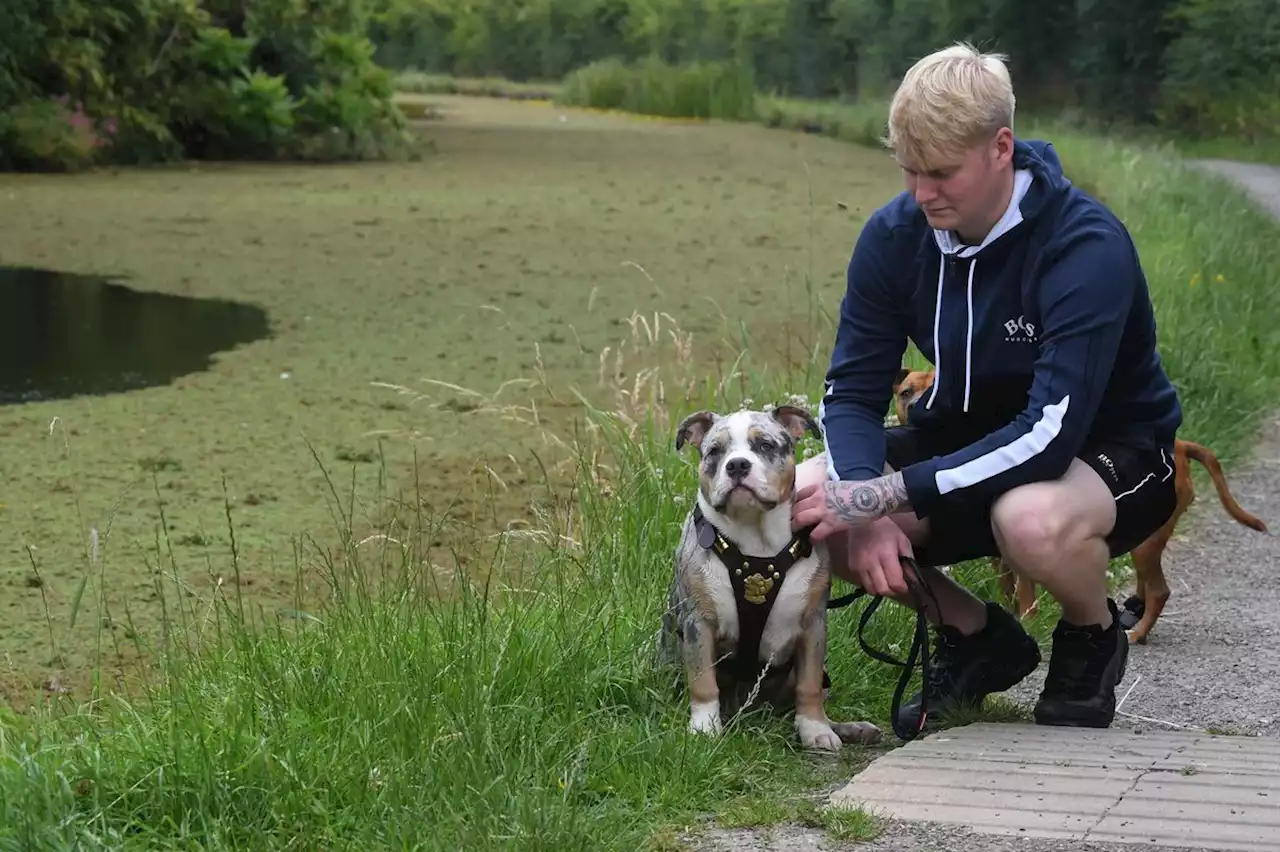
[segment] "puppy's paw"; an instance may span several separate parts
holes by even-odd
[[[796,716],[796,729],[802,744],[805,748],[816,749],[835,752],[840,750],[842,745],[840,736],[833,730],[831,724],[826,720],[800,716]]]
[[[705,702],[703,703],[692,703],[691,708],[691,715],[689,727],[690,732],[700,734],[715,735],[719,734],[721,728],[718,702]]]
[[[830,726],[844,744],[873,744],[879,742],[882,737],[882,732],[877,726],[869,722],[863,721],[859,722],[832,722]]]

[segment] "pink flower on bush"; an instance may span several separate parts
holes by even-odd
[[[66,112],[65,119],[69,127],[78,133],[88,137],[89,146],[93,148],[103,147],[109,143],[108,137],[114,137],[117,131],[117,122],[115,117],[108,117],[100,123],[96,123],[84,110],[82,102],[76,101],[73,111],[69,106],[69,97],[66,93],[52,98]]]

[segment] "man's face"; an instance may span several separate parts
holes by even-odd
[[[923,167],[902,163],[906,187],[923,211],[930,226],[939,230],[954,230],[967,242],[981,240],[1003,213],[1007,200],[1005,193],[1008,189],[1005,179],[1012,156],[1013,140],[1011,131],[1003,127],[994,137],[959,154]]]

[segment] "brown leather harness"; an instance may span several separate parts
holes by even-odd
[[[746,556],[706,518],[699,505],[694,505],[693,516],[698,545],[713,550],[727,569],[731,580],[739,623],[739,642],[735,653],[717,663],[717,669],[728,671],[741,680],[755,681],[764,667],[760,654],[760,643],[765,625],[787,572],[794,564],[812,554],[811,527],[798,530],[784,549],[772,557]],[[903,669],[891,702],[891,724],[898,737],[904,741],[913,740],[924,728],[928,713],[928,703],[923,692],[918,721],[912,726],[905,726],[899,718],[899,709],[915,665],[921,665],[924,684],[929,682],[931,670],[928,643],[928,625],[922,608],[917,609],[915,634],[907,660],[901,661],[870,647],[863,637],[863,630],[884,598],[873,596],[860,619],[856,637],[865,653],[878,660]],[[904,575],[917,592],[917,598],[923,602],[923,595],[934,596],[913,558],[903,556]],[[868,594],[860,589],[827,602],[826,609],[841,608]],[[792,658],[779,665],[770,665],[770,677],[785,677],[795,664]],[[832,683],[824,666],[823,688],[829,688]]]
[[[717,668],[731,673],[741,680],[753,681],[760,676],[765,664],[760,658],[760,645],[767,620],[789,569],[812,553],[811,527],[797,531],[787,545],[775,555],[766,557],[745,555],[707,519],[699,506],[695,505],[693,515],[697,541],[702,548],[714,551],[727,569],[733,588],[739,628],[739,641],[734,653],[718,662]],[[769,677],[784,677],[793,666],[793,659],[780,663],[771,663]],[[824,689],[831,685],[824,669]]]

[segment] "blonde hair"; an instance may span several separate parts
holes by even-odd
[[[922,58],[907,71],[891,102],[885,145],[892,149],[901,163],[915,169],[926,170],[959,156],[972,146],[988,139],[1001,128],[1013,126],[1015,99],[1005,56],[997,53],[982,54],[968,43],[960,42]]]

